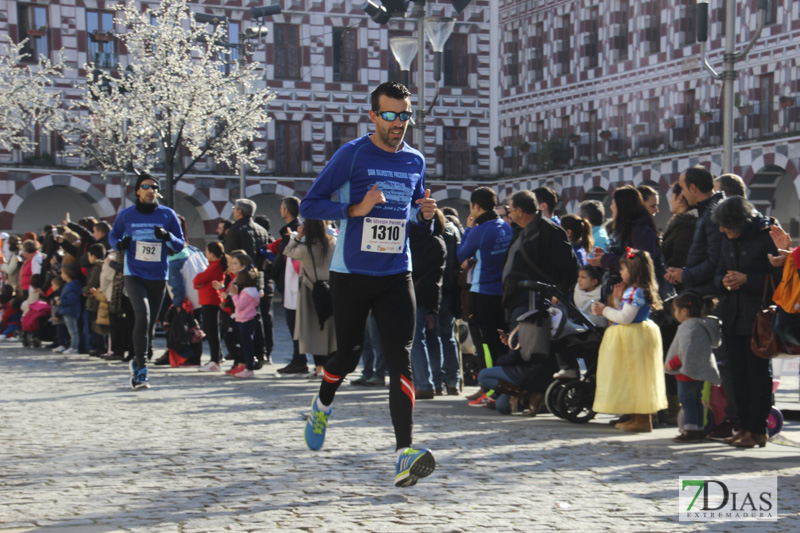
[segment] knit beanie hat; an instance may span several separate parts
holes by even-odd
[[[156,182],[156,184],[158,184],[158,180],[148,173],[144,172],[138,176],[137,180],[136,180],[134,192],[138,191],[142,182],[146,180],[152,180]]]

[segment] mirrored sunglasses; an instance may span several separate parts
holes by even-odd
[[[146,184],[142,184],[141,183],[140,188],[146,190],[153,189],[154,191],[158,191],[159,189],[160,188],[156,185]]]
[[[398,117],[403,122],[408,121],[411,116],[411,112],[407,111],[401,112],[400,113],[388,111],[382,111],[384,112],[379,112],[379,114],[383,120],[391,122],[395,121]]]

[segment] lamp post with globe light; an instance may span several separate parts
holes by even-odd
[[[367,0],[361,7],[369,15],[372,20],[380,24],[387,24],[392,17],[398,15],[416,19],[416,37],[394,37],[389,40],[392,53],[399,65],[403,76],[402,83],[410,88],[410,70],[412,61],[417,58],[417,100],[416,119],[413,125],[418,131],[417,148],[427,159],[425,152],[425,132],[427,125],[427,117],[431,114],[438,101],[444,47],[455,26],[455,17],[426,16],[426,0],[413,0],[414,8],[411,13],[404,13],[410,3],[406,0],[381,0],[383,5],[379,6],[372,0]],[[431,103],[426,107],[425,58],[425,39],[426,35],[434,53],[434,76],[435,92]],[[459,14],[467,7],[471,0],[450,0],[453,6]]]

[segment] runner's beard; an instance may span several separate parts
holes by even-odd
[[[398,147],[402,143],[405,131],[405,128],[400,128],[390,127],[380,131],[380,135],[382,140],[386,145],[394,147]],[[399,139],[392,136],[393,132],[397,133],[397,132],[401,133]]]

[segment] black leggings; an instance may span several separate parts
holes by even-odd
[[[124,280],[124,286],[134,312],[135,321],[132,336],[132,341],[137,367],[142,368],[146,366],[146,357],[153,339],[155,326],[164,299],[166,280],[148,280],[133,276],[125,275]]]
[[[219,305],[202,305],[202,309],[203,327],[209,347],[212,362],[220,363],[220,345],[219,322],[219,315],[220,309]]]
[[[324,375],[319,394],[321,402],[329,406],[333,401],[334,396],[344,377],[358,366],[363,345],[367,318],[371,309],[377,322],[386,363],[390,377],[390,411],[395,433],[397,449],[409,447],[412,442],[414,391],[410,360],[410,352],[414,335],[416,304],[412,280],[410,272],[387,276],[372,276],[331,272],[330,277],[334,317],[342,317],[335,324],[338,350],[325,365]]]

